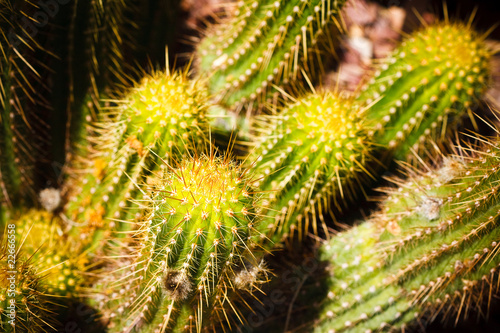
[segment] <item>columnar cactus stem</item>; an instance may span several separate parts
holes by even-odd
[[[98,150],[83,162],[89,169],[84,171],[83,179],[79,179],[71,187],[73,194],[65,208],[67,217],[77,223],[84,223],[89,230],[78,228],[74,230],[83,236],[96,228],[100,228],[111,219],[127,219],[134,215],[140,205],[134,208],[134,203],[127,200],[134,199],[141,200],[139,186],[146,182],[146,177],[159,168],[162,163],[162,159],[166,160],[183,154],[187,151],[204,144],[203,133],[206,126],[207,93],[199,87],[199,82],[187,80],[187,72],[166,73],[159,72],[144,77],[141,83],[134,87],[122,101],[116,101],[117,106],[111,109],[105,120],[97,124],[98,135],[94,138]]]
[[[201,43],[198,49],[200,75],[210,74],[209,91],[230,106],[251,101],[264,100],[273,92],[273,85],[282,86],[289,81],[296,80],[302,69],[309,68],[314,57],[311,52],[316,46],[319,36],[327,31],[336,22],[336,18],[345,1],[312,1],[282,0],[250,1],[240,1],[234,18],[216,27]],[[310,69],[308,75],[313,75]]]
[[[371,146],[361,118],[361,112],[350,97],[324,92],[303,97],[287,107],[279,115],[260,118],[263,123],[256,141],[256,149],[249,161],[256,161],[254,167],[257,178],[262,178],[256,184],[261,191],[270,193],[268,202],[263,203],[268,209],[265,214],[273,218],[275,223],[262,224],[263,233],[273,242],[278,243],[296,229],[300,232],[305,228],[301,223],[309,224],[309,218],[327,208],[332,198],[335,208],[340,210],[345,207],[345,202],[353,200],[361,183],[360,177],[366,172]]]
[[[225,288],[232,286],[229,277],[235,264],[242,264],[250,249],[254,230],[254,203],[250,181],[245,171],[229,160],[211,156],[184,159],[176,168],[169,166],[164,176],[157,179],[150,193],[146,212],[138,230],[130,241],[124,244],[119,256],[126,262],[115,261],[117,269],[103,281],[104,300],[101,305],[106,316],[111,317],[110,332],[158,330],[162,332],[190,330],[194,327],[200,330],[215,302],[224,299]]]
[[[408,152],[412,149],[418,152],[429,147],[429,141],[443,142],[448,130],[455,130],[459,122],[479,100],[486,90],[490,77],[490,63],[491,52],[484,43],[484,37],[472,30],[470,26],[460,23],[440,22],[417,31],[404,41],[380,66],[372,79],[363,88],[357,100],[371,107],[365,116],[374,128],[369,132],[380,146],[391,148],[391,154],[397,159],[403,160],[408,158]]]
[[[462,149],[456,157],[445,157],[442,167],[423,173],[414,173],[407,182],[396,180],[400,188],[388,190],[388,196],[383,203],[379,214],[375,215],[372,220],[334,237],[320,249],[321,258],[330,262],[329,293],[327,298],[322,302],[319,319],[314,323],[318,332],[348,332],[362,330],[387,330],[411,326],[417,318],[423,323],[433,320],[439,313],[456,321],[474,309],[484,314],[484,306],[488,306],[494,293],[498,292],[496,282],[499,278],[500,260],[498,253],[500,246],[498,183],[500,179],[498,140],[490,141],[477,151],[469,147]]]

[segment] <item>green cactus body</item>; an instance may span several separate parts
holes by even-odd
[[[84,162],[82,170],[77,170],[84,175],[70,186],[74,194],[69,200],[65,209],[67,218],[77,223],[85,223],[86,228],[75,228],[75,232],[84,236],[96,228],[100,228],[111,219],[127,219],[134,215],[141,205],[127,200],[135,199],[141,201],[139,186],[147,181],[146,177],[159,168],[162,163],[204,144],[203,137],[206,120],[207,93],[198,88],[198,82],[188,80],[187,73],[171,73],[158,72],[144,78],[141,83],[132,89],[123,101],[118,101],[117,106],[111,109],[107,119],[96,125],[97,136],[92,139],[96,142],[97,150]]]
[[[256,148],[250,160],[256,161],[254,168],[259,189],[270,193],[268,202],[264,202],[264,206],[269,208],[265,213],[274,219],[274,223],[262,224],[262,231],[272,242],[279,242],[298,226],[301,231],[303,226],[294,225],[304,220],[309,221],[309,216],[326,208],[332,195],[335,206],[340,209],[344,206],[344,200],[352,200],[356,193],[356,187],[359,186],[357,176],[364,170],[370,149],[370,143],[366,140],[367,136],[363,129],[360,113],[352,103],[353,99],[326,92],[317,94],[310,94],[284,109],[280,114],[261,118],[263,125],[257,130],[261,132],[257,139]]]
[[[496,141],[471,154],[464,149],[456,158],[445,158],[442,167],[425,173],[413,174],[409,181],[396,181],[401,186],[395,190],[389,190],[387,199],[382,204],[380,213],[375,215],[372,220],[337,236],[321,248],[321,258],[330,262],[329,291],[328,298],[322,301],[319,320],[314,323],[318,332],[334,331],[338,332],[387,330],[412,326],[417,318],[423,323],[433,320],[439,314],[458,320],[472,310],[484,313],[483,306],[489,306],[492,294],[497,288],[494,282],[498,279],[499,261],[498,252],[500,241],[498,189],[500,174],[498,169],[500,152]]]
[[[230,106],[269,97],[273,85],[280,86],[297,78],[301,70],[309,67],[314,56],[310,52],[316,45],[319,35],[328,30],[345,1],[291,1],[284,0],[280,1],[269,0],[265,1],[240,1],[234,18],[216,27],[214,32],[202,41],[198,49],[200,75],[210,74],[209,89],[212,94],[218,96],[226,104]]]
[[[241,263],[250,244],[253,231],[254,204],[249,181],[244,171],[227,159],[203,156],[183,160],[177,167],[169,169],[157,182],[150,194],[149,208],[132,240],[123,246],[121,255],[127,262],[117,264],[118,269],[102,283],[104,298],[102,305],[105,316],[111,317],[110,332],[128,331],[133,332],[157,330],[162,331],[182,331],[201,327],[216,300],[220,300],[224,290],[231,285],[227,275],[231,273],[235,264]]]
[[[483,39],[466,24],[442,22],[430,26],[414,33],[401,44],[382,64],[369,83],[364,86],[358,98],[360,102],[371,106],[365,117],[372,127],[373,141],[378,143],[382,147],[388,147],[395,158],[403,160],[408,159],[408,153],[412,148],[417,152],[428,147],[430,141],[441,142],[449,129],[456,129],[458,122],[481,97],[486,90],[490,74],[490,63],[491,52],[487,49]]]

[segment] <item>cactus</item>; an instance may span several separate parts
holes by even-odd
[[[253,156],[249,161],[256,161],[254,167],[258,180],[256,184],[260,190],[270,192],[269,200],[262,205],[268,208],[266,214],[275,219],[268,224],[262,223],[262,232],[273,242],[278,243],[296,229],[300,233],[304,228],[302,221],[309,225],[309,217],[327,207],[332,196],[335,208],[340,209],[345,207],[344,200],[352,201],[361,183],[360,175],[366,170],[370,157],[371,144],[368,140],[361,116],[362,112],[354,105],[352,98],[328,92],[306,95],[275,116],[264,116],[260,119],[263,123],[259,129],[260,133]]]
[[[84,257],[74,253],[70,244],[62,245],[66,240],[62,236],[61,222],[58,219],[53,217],[49,212],[43,211],[31,210],[22,215],[13,222],[16,226],[16,235],[18,238],[18,244],[22,244],[23,253],[30,257],[33,263],[37,263],[36,271],[44,277],[42,283],[48,295],[57,296],[60,304],[62,298],[69,298],[74,297],[81,293],[80,287],[83,282],[83,270],[76,267],[83,268]]]
[[[223,300],[227,288],[231,288],[230,276],[234,266],[244,260],[248,255],[247,251],[251,244],[254,231],[254,199],[251,193],[251,182],[245,171],[227,158],[203,156],[185,159],[176,166],[169,166],[165,173],[156,180],[148,201],[148,209],[144,212],[139,229],[130,241],[124,244],[117,258],[123,258],[124,262],[115,261],[116,270],[110,275],[106,274],[102,285],[103,301],[103,314],[111,319],[109,332],[133,331],[150,330],[183,330],[186,325],[200,329],[214,304]]]
[[[199,75],[210,75],[209,91],[225,104],[232,106],[248,102],[264,100],[271,95],[273,85],[281,87],[288,82],[296,80],[303,69],[308,69],[308,75],[312,75],[311,67],[314,56],[312,50],[317,48],[318,37],[327,32],[336,21],[339,12],[345,1],[240,1],[232,19],[212,29],[198,47]]]
[[[62,310],[61,296],[67,296],[67,286],[72,286],[71,279],[71,267],[55,252],[61,241],[50,224],[50,213],[33,211],[25,214],[18,220],[9,221],[2,236],[0,251],[0,282],[1,286],[0,301],[0,324],[3,332],[39,332],[54,331],[59,324],[58,317]],[[75,281],[81,278],[73,276]]]
[[[407,159],[411,149],[418,153],[428,148],[431,141],[442,142],[449,130],[455,130],[459,121],[466,113],[471,114],[471,109],[479,100],[486,90],[490,77],[490,60],[492,53],[485,45],[483,37],[471,29],[470,25],[443,21],[421,29],[410,36],[383,62],[369,82],[362,89],[357,99],[371,109],[366,114],[366,119],[373,127],[370,133],[374,141],[382,147],[389,147],[394,158],[401,160]]]
[[[318,319],[312,323],[318,332],[383,331],[408,328],[418,323],[422,325],[433,320],[441,313],[445,319],[454,319],[455,323],[476,309],[479,315],[484,314],[491,301],[492,293],[498,292],[496,282],[500,265],[498,250],[500,242],[500,230],[498,226],[498,181],[500,176],[498,168],[499,149],[497,139],[490,141],[482,138],[486,143],[480,151],[470,147],[462,148],[455,157],[445,157],[441,167],[433,169],[427,166],[427,172],[413,171],[409,180],[393,180],[399,187],[395,189],[386,189],[387,195],[380,208],[380,212],[364,223],[350,230],[335,236],[321,247],[319,257],[329,263],[327,282],[329,294],[320,304]]]
[[[108,223],[110,218],[117,219],[126,219],[134,215],[139,206],[128,208],[134,204],[129,199],[140,199],[139,185],[147,181],[146,177],[159,168],[163,160],[167,161],[172,157],[180,156],[188,150],[204,144],[203,134],[206,122],[207,93],[198,88],[199,82],[189,81],[186,72],[157,72],[143,78],[141,82],[130,91],[124,100],[114,102],[118,105],[111,108],[107,118],[96,125],[97,136],[92,139],[96,141],[97,150],[83,161],[83,169],[75,171],[84,175],[68,186],[73,193],[65,208],[66,217],[78,224],[84,223],[86,229],[78,227],[74,231],[83,237],[88,236]]]
[[[287,238],[297,228],[302,231],[302,220],[308,226],[310,219],[316,231],[316,213],[322,214],[329,206],[337,213],[364,188],[367,179],[374,178],[381,169],[371,156],[375,156],[381,160],[390,156],[403,159],[411,155],[415,140],[420,144],[425,141],[442,139],[447,128],[456,127],[456,120],[476,101],[485,88],[488,77],[488,60],[490,53],[476,34],[458,24],[438,23],[414,34],[402,43],[401,47],[381,67],[386,69],[365,90],[357,99],[326,97],[322,94],[303,97],[283,110],[281,115],[263,116],[254,130],[262,134],[256,138],[255,165],[256,173],[262,177],[259,189],[263,191],[271,191],[269,208],[266,214],[272,219],[262,225],[269,238],[275,243]],[[462,52],[462,43],[470,44],[467,53]],[[380,99],[375,102],[369,99],[365,100],[366,95]],[[436,47],[427,41],[443,42]],[[421,80],[428,81],[428,86],[421,86]],[[455,62],[451,61],[452,56],[460,60]]]
[[[29,1],[18,1],[14,2],[9,0],[0,3],[0,68],[0,205],[1,215],[11,214],[13,208],[17,209],[22,202],[29,203],[34,201],[39,175],[34,171],[39,159],[44,155],[44,137],[47,132],[45,123],[48,109],[45,97],[47,90],[42,81],[42,75],[47,73],[42,62],[50,55],[41,47],[42,32],[29,21],[37,21],[31,16],[37,7]]]
[[[8,246],[7,239],[4,239],[0,251],[0,326],[3,332],[22,332],[33,333],[44,332],[50,329],[54,330],[54,328],[57,323],[53,309],[53,305],[50,299],[45,294],[45,290],[41,284],[42,278],[36,274],[35,263],[31,262],[28,257],[21,252],[17,253],[16,264],[11,266],[8,261],[11,257]]]

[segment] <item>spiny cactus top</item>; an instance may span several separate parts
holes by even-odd
[[[449,127],[456,128],[457,121],[479,100],[485,91],[489,80],[491,51],[486,47],[483,37],[464,24],[441,22],[419,30],[404,40],[400,46],[382,64],[369,83],[364,86],[358,100],[367,105],[373,104],[366,116],[373,127],[374,140],[383,147],[390,147],[396,159],[405,159],[410,149],[417,151],[431,140],[439,141],[443,139]]]
[[[254,168],[258,179],[262,178],[256,183],[260,190],[269,192],[269,201],[264,206],[272,207],[265,213],[276,220],[272,225],[261,223],[264,231],[272,241],[278,242],[290,232],[290,226],[297,227],[297,220],[308,219],[310,215],[314,216],[316,211],[322,211],[328,206],[333,194],[333,204],[340,209],[344,206],[344,200],[353,198],[357,194],[358,177],[365,168],[370,146],[361,118],[361,112],[352,102],[352,98],[328,92],[311,94],[299,99],[276,116],[263,116],[257,120],[263,122],[255,127],[261,132],[257,138],[256,149],[249,161],[256,160]]]
[[[69,187],[74,194],[66,206],[67,215],[69,219],[78,223],[85,223],[90,229],[102,227],[107,218],[124,218],[134,211],[133,204],[127,200],[137,198],[139,186],[146,181],[146,176],[158,168],[162,163],[161,159],[168,160],[173,157],[180,156],[188,150],[204,144],[204,135],[207,94],[199,85],[197,81],[188,81],[187,72],[157,72],[143,78],[142,82],[132,89],[124,99],[117,102],[117,106],[110,110],[109,118],[97,124],[99,135],[94,138],[98,150],[85,157],[84,166],[91,170]],[[80,228],[77,233],[87,235],[86,231]]]
[[[498,291],[497,283],[500,266],[498,252],[500,245],[498,185],[500,179],[498,139],[471,154],[464,148],[456,157],[446,158],[442,167],[422,174],[414,174],[408,182],[398,180],[399,188],[390,191],[379,213],[370,221],[335,237],[321,249],[322,259],[330,261],[329,294],[323,302],[319,320],[314,323],[318,332],[348,332],[360,329],[373,331],[407,327],[418,317],[421,323],[435,319],[439,313],[456,320],[476,308],[481,314],[489,304],[492,293]]]
[[[108,282],[104,282],[106,295],[103,305],[106,315],[112,317],[110,332],[133,330],[140,331],[144,325],[162,331],[166,329],[200,328],[215,300],[222,296],[231,283],[227,276],[231,273],[235,264],[242,264],[250,244],[254,228],[254,201],[248,177],[245,171],[228,159],[210,156],[202,156],[198,158],[185,158],[178,166],[169,168],[164,175],[158,178],[150,192],[147,204],[149,208],[140,224],[140,228],[131,241],[122,248],[124,262],[114,262],[119,267]]]
[[[315,47],[318,40],[318,36],[328,30],[345,1],[266,0],[266,1],[245,0],[239,2],[234,18],[217,26],[214,32],[202,41],[198,49],[200,75],[210,74],[209,89],[211,93],[218,96],[225,104],[232,105],[267,98],[274,89],[273,85],[281,86],[291,79],[296,79],[302,69],[308,68],[314,55],[309,52]]]
[[[74,288],[76,279],[69,260],[66,261],[61,252],[57,253],[61,242],[50,223],[49,213],[30,211],[18,220],[10,222],[6,227],[0,243],[0,327],[3,332],[23,332],[32,333],[45,332],[56,329],[58,322],[58,315],[64,312],[62,296],[67,296],[70,288]]]
[[[83,280],[80,274],[83,272],[77,269],[80,260],[84,260],[83,257],[73,252],[70,244],[65,243],[67,240],[62,236],[63,232],[59,224],[58,219],[53,217],[50,212],[31,210],[12,222],[16,225],[17,244],[22,247],[24,254],[30,257],[32,262],[36,264],[36,271],[44,278],[42,283],[45,288],[48,295],[57,296],[57,300],[61,303],[61,297],[69,297],[78,295],[79,283]]]

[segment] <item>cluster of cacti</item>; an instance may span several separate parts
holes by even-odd
[[[334,236],[319,248],[318,259],[327,262],[324,274],[317,274],[326,291],[323,299],[317,299],[317,317],[310,321],[307,331],[314,327],[319,332],[338,332],[390,330],[407,328],[434,320],[439,315],[455,321],[473,311],[481,312],[481,308],[490,303],[493,296],[498,290],[498,272],[500,260],[496,254],[500,246],[500,232],[498,226],[498,204],[499,157],[498,138],[491,141],[485,139],[479,151],[469,147],[461,148],[456,155],[445,157],[440,167],[428,167],[428,171],[411,170],[408,180],[400,179],[393,180],[399,187],[386,189],[387,196],[381,204],[380,211],[369,220],[347,231]],[[310,286],[305,286],[304,291],[314,290],[315,276]]]
[[[439,313],[462,315],[495,295],[498,242],[496,238],[497,198],[497,141],[486,141],[491,150],[469,152],[464,149],[427,173],[415,170],[408,181],[398,180],[399,190],[392,190],[371,220],[335,236],[329,232],[381,176],[395,161],[438,160],[427,149],[434,144],[445,148],[461,121],[482,98],[491,80],[493,51],[468,23],[436,22],[406,37],[398,48],[377,66],[356,93],[314,87],[328,43],[335,44],[341,32],[340,10],[346,1],[321,0],[239,1],[209,28],[193,52],[193,63],[172,69],[157,62],[176,18],[179,2],[120,0],[35,3],[27,0],[3,0],[0,5],[1,124],[0,131],[0,223],[3,240],[0,273],[6,292],[0,295],[1,327],[6,331],[48,332],[62,330],[80,302],[92,307],[92,316],[84,320],[107,332],[187,332],[242,330],[248,323],[245,313],[264,293],[269,275],[266,260],[286,244],[302,244],[308,233],[331,238],[320,247],[318,259],[326,262],[326,276],[315,277],[315,284],[306,284],[300,301],[308,306],[306,325],[295,330],[326,332],[404,329],[417,319],[423,322]],[[216,114],[247,113],[247,119],[236,116],[235,124],[246,126],[217,148],[210,129],[215,117],[217,136],[232,126]],[[241,162],[233,156],[234,137],[248,138]],[[56,180],[50,167],[65,162]],[[33,33],[25,29],[30,21],[40,29]],[[48,188],[62,180],[61,190]],[[287,307],[291,314],[296,297]]]

